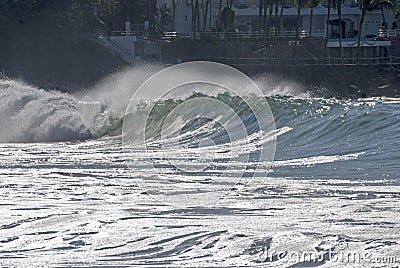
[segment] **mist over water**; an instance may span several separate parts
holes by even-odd
[[[153,75],[164,68],[162,65],[148,64],[135,67],[124,69],[116,73],[111,74],[98,82],[90,88],[71,94],[81,101],[99,103],[107,106],[107,109],[115,113],[120,116],[124,115],[126,109],[131,98],[134,93],[140,86],[144,82]]]
[[[143,81],[161,68],[157,66],[149,66],[141,69],[130,69],[111,75],[89,89],[71,94],[50,90],[41,89],[20,81],[4,78],[0,78],[0,142],[48,142],[82,140],[99,137],[118,127],[120,123],[133,92],[138,88]]]
[[[309,89],[305,88],[297,82],[289,79],[283,79],[272,74],[264,73],[265,74],[257,75],[252,78],[266,96],[292,96],[304,98],[309,98],[315,95],[310,93]]]

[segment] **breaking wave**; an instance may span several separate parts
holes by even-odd
[[[17,81],[2,79],[0,81],[0,142],[35,142],[54,141],[86,139],[91,137],[90,129],[84,124],[77,109],[78,101],[71,96],[54,91],[47,91],[27,85]]]
[[[359,154],[370,149],[385,148],[400,138],[397,129],[399,117],[397,110],[390,108],[398,104],[398,99],[381,99],[343,100],[310,98],[302,94],[296,97],[277,95],[276,88],[270,89],[262,88],[273,113],[277,129],[284,129],[285,133],[279,136],[279,143],[284,145],[279,153],[283,159],[289,159],[293,156],[307,158],[317,155],[322,151],[328,156],[337,155],[337,147],[346,148],[346,154]],[[118,89],[109,90],[112,94],[105,98],[106,93],[96,95],[86,92],[85,98],[55,91],[44,90],[21,82],[8,79],[0,79],[0,142],[51,142],[80,140],[98,138],[107,135],[121,135],[123,115],[128,100],[126,91],[132,92],[132,86],[130,82]],[[160,127],[169,113],[177,106],[186,100],[201,96],[197,93],[192,93],[189,97],[163,100],[158,102],[147,124],[148,138],[157,138],[160,134]],[[241,117],[249,136],[259,131],[252,114],[240,98],[223,93],[211,96],[201,95],[227,103]],[[183,118],[178,128],[182,128],[182,134],[191,130],[198,131],[187,144],[194,144],[201,142],[202,135],[210,137],[221,129],[209,126],[212,122],[205,120],[185,122]],[[143,110],[139,108],[127,117],[133,118],[143,116]],[[118,92],[125,92],[124,98],[113,101]],[[215,144],[230,142],[223,138],[219,140],[214,138]],[[259,133],[260,140],[267,138]],[[104,88],[110,88],[110,81]],[[392,150],[398,150],[396,145]]]

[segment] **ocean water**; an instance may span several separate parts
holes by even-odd
[[[118,77],[119,85],[113,84],[111,79],[83,93],[71,95],[37,88],[18,81],[2,79],[0,83],[0,265],[8,267],[134,266],[213,267],[245,266],[278,267],[398,267],[400,263],[400,207],[400,99],[376,98],[353,100],[322,99],[310,96],[307,92],[297,92],[295,85],[267,88],[263,80],[261,84],[274,118],[275,130],[266,132],[255,126],[254,115],[240,98],[225,93],[210,95],[191,94],[180,100],[172,98],[158,102],[146,127],[150,134],[148,145],[126,144],[122,135],[123,117],[129,94],[122,90],[124,81],[132,87],[132,82]],[[159,142],[161,122],[165,122],[167,114],[180,104],[200,96],[228,104],[244,123],[248,135],[245,139],[231,140],[221,126],[212,120],[192,120],[174,117],[169,126],[180,125],[177,138]],[[274,142],[274,160],[260,161],[261,145]],[[125,116],[136,122],[139,110]]]

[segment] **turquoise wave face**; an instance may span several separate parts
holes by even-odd
[[[274,174],[283,176],[287,174],[303,178],[342,178],[365,179],[399,179],[398,167],[400,151],[400,113],[399,109],[400,103],[399,99],[378,99],[378,98],[348,101],[339,100],[282,98],[271,97],[269,101],[274,114],[277,126],[289,126],[293,129],[288,133],[278,138],[276,159],[306,158],[318,155],[332,155],[363,154],[359,157],[352,160],[319,166],[310,165],[308,169],[290,168],[277,168]]]
[[[273,113],[277,129],[287,128],[291,130],[277,137],[277,145],[273,176],[284,176],[315,179],[343,178],[350,179],[399,179],[398,165],[400,158],[400,101],[396,99],[387,99],[376,98],[353,100],[346,100],[292,97],[288,96],[271,96],[266,98]],[[179,105],[184,100],[166,100],[157,104],[151,113],[147,128],[149,134],[148,139],[156,137],[160,134],[161,124],[169,112]],[[259,130],[251,112],[241,99],[227,94],[220,94],[213,97],[231,106],[244,122],[249,135],[255,133]],[[201,136],[211,136],[219,144],[229,142],[228,135],[216,127],[198,133],[193,139],[201,140]],[[191,131],[211,122],[208,121],[187,122],[183,121],[182,132]],[[257,151],[253,151],[252,156],[257,157]],[[139,113],[129,116],[133,118]]]

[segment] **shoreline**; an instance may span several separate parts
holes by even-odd
[[[230,65],[246,74],[252,79],[261,79],[267,82],[266,87],[277,88],[282,87],[286,84],[298,87],[296,91],[299,93],[308,93],[312,97],[344,99],[354,99],[376,97],[400,98],[400,71],[392,67],[391,69],[374,66],[266,66]],[[46,79],[21,79],[21,77],[9,76],[5,75],[0,78],[5,79],[15,79],[20,80],[46,90],[55,90],[67,93],[72,93],[87,89],[114,73],[112,72],[101,77],[97,80],[93,80],[91,86],[86,83],[81,84],[76,81],[59,82]],[[147,63],[139,65],[131,66],[137,68],[145,67]],[[156,62],[159,67],[161,65],[167,67],[172,65]],[[116,68],[116,73],[119,73],[120,68]]]
[[[298,87],[297,91],[307,93],[314,97],[345,99],[351,99],[375,97],[383,97],[400,98],[400,69],[365,65],[361,66],[266,66],[232,65],[228,65],[238,69],[253,79],[263,79],[267,81],[266,87],[277,88],[285,83]],[[49,77],[35,77],[35,79],[26,79],[29,75],[24,78],[20,76],[8,75],[4,75],[0,78],[7,79],[17,79],[41,88],[48,90],[56,90],[71,93],[87,89],[114,73],[118,73],[121,69],[126,69],[128,65],[124,67],[119,66],[111,67],[115,71],[108,73],[104,73],[89,84],[85,80],[82,84],[78,80],[72,81],[60,81],[49,79]],[[143,68],[149,63],[142,63],[131,67],[138,68]],[[155,64],[167,67],[172,65],[153,61]]]
[[[254,76],[265,74],[274,77],[274,80],[279,81],[286,80],[293,81],[314,97],[350,99],[374,97],[391,97],[400,98],[400,74],[394,70],[375,66],[282,66],[258,68],[243,66],[237,69],[244,71],[247,75]]]

